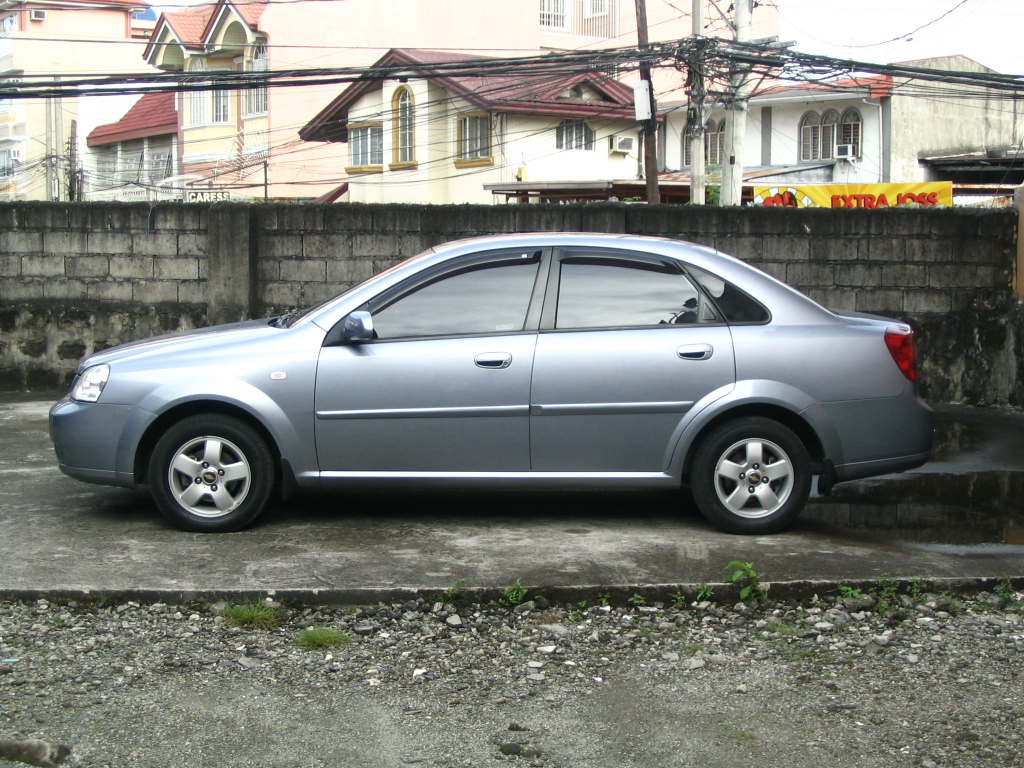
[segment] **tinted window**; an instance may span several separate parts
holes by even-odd
[[[555,324],[557,328],[625,327],[692,323],[709,320],[700,307],[701,296],[689,279],[674,264],[598,258],[572,257],[561,262],[558,304]]]
[[[377,337],[381,339],[511,332],[523,330],[539,266],[539,257],[514,261],[506,260],[478,265],[445,275],[422,285],[373,313],[373,324]]]
[[[710,295],[728,323],[764,323],[770,321],[770,314],[766,308],[732,284],[702,270],[691,267],[695,278]]]

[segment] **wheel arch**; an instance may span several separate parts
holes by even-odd
[[[179,403],[161,414],[148,426],[140,440],[135,456],[133,471],[136,482],[145,483],[148,473],[148,469],[155,445],[171,425],[188,417],[205,414],[216,414],[234,417],[256,430],[265,442],[275,461],[276,477],[275,482],[288,489],[293,482],[287,462],[282,462],[282,455],[276,440],[264,424],[250,412],[235,404],[218,400],[209,400],[205,399]]]
[[[689,442],[685,455],[682,468],[683,479],[688,478],[696,449],[711,431],[726,422],[745,417],[755,416],[773,420],[793,431],[807,449],[811,462],[812,473],[819,474],[826,455],[821,439],[810,423],[799,414],[777,404],[757,402],[747,402],[730,407],[719,412],[703,424]]]

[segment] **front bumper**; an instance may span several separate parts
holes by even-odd
[[[132,440],[126,427],[137,415],[138,408],[132,406],[77,402],[66,397],[54,404],[49,413],[49,433],[55,449],[60,470],[66,475],[85,482],[133,488],[137,485],[133,469],[134,454],[137,440]]]

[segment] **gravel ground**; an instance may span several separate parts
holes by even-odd
[[[208,766],[472,768],[504,761],[523,768],[716,766],[1024,766],[1024,595],[896,595],[879,585],[879,596],[828,597],[753,606],[716,604],[600,606],[550,605],[542,598],[511,607],[431,600],[343,609],[269,605],[282,624],[269,629],[233,626],[222,604],[167,605],[0,602],[0,739],[37,738],[74,747],[70,764],[93,768]],[[304,629],[334,629],[346,642],[318,650],[305,649],[296,642]]]

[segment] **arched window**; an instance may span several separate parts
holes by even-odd
[[[808,112],[800,121],[800,161],[810,161],[820,159],[821,133],[820,116],[815,112]]]
[[[407,87],[403,87],[396,89],[392,99],[392,129],[393,163],[415,163],[414,144],[413,101],[411,92]]]
[[[835,156],[835,147],[837,135],[837,128],[840,120],[838,112],[834,110],[828,110],[822,115],[821,122],[820,145],[820,159],[829,159]]]
[[[268,95],[267,86],[265,84],[245,90],[244,107],[246,116],[266,114],[268,110]],[[268,50],[265,44],[261,43],[252,48],[252,57],[245,62],[246,70],[250,72],[266,72],[268,68]]]
[[[840,135],[838,143],[850,145],[854,146],[853,155],[859,157],[861,154],[861,133],[862,119],[858,110],[854,109],[849,109],[844,112],[841,120],[840,131]]]
[[[558,149],[577,149],[594,150],[594,131],[582,120],[564,120],[556,129],[556,145]]]

